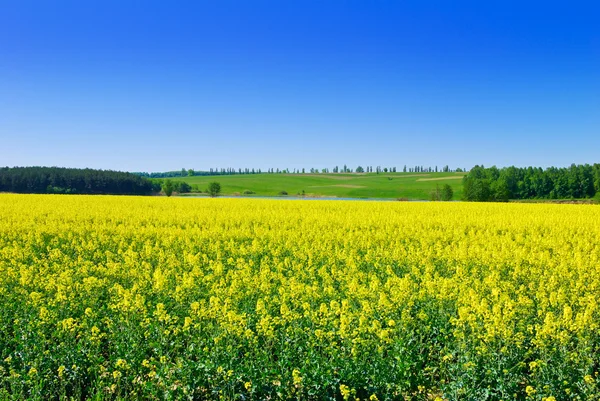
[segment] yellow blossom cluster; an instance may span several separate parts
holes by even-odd
[[[585,400],[599,398],[598,354],[600,347],[600,207],[575,205],[306,201],[140,197],[18,195],[2,194],[0,198],[0,399],[94,398],[255,400],[268,399],[423,400]]]

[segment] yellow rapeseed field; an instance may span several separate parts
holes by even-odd
[[[12,195],[0,195],[0,399],[42,399],[75,398],[114,399],[335,400],[598,400],[600,351],[600,207],[575,205],[309,201],[82,196]]]

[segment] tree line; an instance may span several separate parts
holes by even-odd
[[[405,173],[459,172],[466,171],[460,168],[452,169],[447,165],[440,168],[437,166],[432,167],[428,166],[417,165],[412,167],[405,165],[402,169],[395,167],[369,166],[363,167],[359,165],[354,169],[345,164],[343,167],[336,166],[331,169],[327,168],[299,168],[289,169],[269,168],[265,170],[253,168],[211,168],[206,171],[182,168],[182,170],[162,172],[134,172],[133,174],[148,178],[167,178],[197,176],[241,175],[246,174],[307,174],[350,173],[374,173],[378,174],[385,173],[395,173],[401,171]]]
[[[146,195],[160,191],[160,185],[154,184],[148,179],[131,173],[108,170],[84,169],[53,167],[5,167],[0,169],[0,192],[52,194],[101,194],[124,195]]]
[[[507,201],[511,199],[575,199],[600,197],[600,164],[588,165],[573,165],[563,168],[552,167],[544,169],[537,167],[518,168],[513,166],[504,168],[477,166],[473,167],[463,179],[463,199],[469,201]]]

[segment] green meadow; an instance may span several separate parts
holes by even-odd
[[[454,199],[460,199],[462,194],[462,178],[465,173],[384,173],[380,174],[372,173],[365,174],[351,173],[321,173],[317,174],[250,174],[211,176],[172,177],[173,181],[184,181],[201,191],[205,191],[211,181],[220,182],[222,189],[222,195],[242,195],[249,190],[255,193],[250,196],[277,196],[283,191],[287,192],[289,196],[300,195],[319,197],[362,198],[405,198],[411,200],[422,200],[430,198],[430,193],[435,190],[438,185],[440,189],[445,184],[449,184],[454,190]]]

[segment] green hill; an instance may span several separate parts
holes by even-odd
[[[245,191],[252,191],[257,196],[276,196],[283,191],[287,192],[290,196],[304,193],[308,196],[328,196],[344,198],[407,198],[412,200],[429,199],[432,191],[436,189],[436,184],[441,188],[444,184],[448,184],[454,189],[454,199],[460,199],[462,192],[462,178],[465,173],[384,173],[380,174],[372,173],[365,174],[349,173],[330,173],[326,174],[262,174],[176,177],[170,178],[175,181],[184,181],[204,192],[211,181],[218,181],[221,185],[223,195],[243,195]]]

